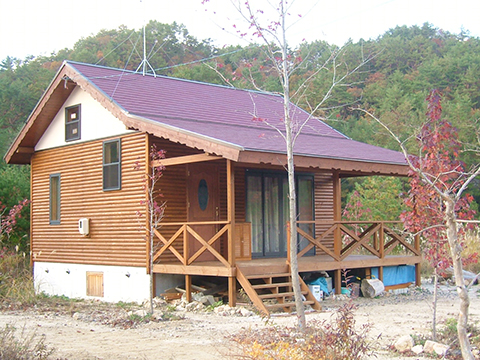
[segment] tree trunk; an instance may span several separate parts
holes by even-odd
[[[152,205],[152,201],[150,201],[149,208],[150,215],[149,234],[149,239],[148,237],[149,245],[149,260],[148,258],[149,264],[149,273],[150,289],[149,294],[150,310],[150,314],[153,314],[154,309],[153,308],[153,301],[154,293],[153,295],[154,287],[153,261],[154,250],[153,248],[154,240],[154,228],[155,230],[154,221],[154,209]],[[155,184],[153,184],[151,188],[150,198],[153,199],[154,194],[153,189]]]
[[[467,289],[464,282],[461,256],[462,248],[459,242],[458,236],[456,216],[455,213],[455,200],[450,196],[444,197],[445,211],[445,222],[448,242],[450,247],[453,264],[455,283],[460,300],[460,305],[457,326],[457,331],[459,343],[463,360],[474,360],[469,341],[467,331],[469,305],[470,303]]]
[[[438,289],[438,271],[437,266],[434,266],[434,288],[432,306],[433,306],[433,310],[432,331],[432,338],[435,342],[437,340],[436,327],[436,315],[437,309]]]
[[[292,283],[295,299],[295,303],[298,321],[297,325],[300,330],[304,331],[306,327],[306,323],[305,312],[299,278],[298,265],[297,250],[296,205],[296,198],[293,155],[293,146],[290,145],[287,154],[287,160],[289,191],[289,210],[290,236],[290,247],[288,250],[290,253],[290,264]]]
[[[288,61],[285,18],[286,16],[285,1],[283,0],[279,3],[281,7],[280,11],[282,15],[281,20],[282,35],[283,35],[281,48],[282,56],[282,64],[281,69],[284,104],[284,116],[285,136],[287,155],[288,190],[289,196],[289,212],[290,236],[290,248],[288,249],[290,256],[290,268],[297,315],[297,326],[299,330],[304,331],[306,327],[306,323],[305,312],[299,278],[297,252],[297,234],[296,215],[297,217],[296,202],[295,175],[293,149],[294,145],[294,136],[293,123],[290,110],[290,100],[289,65]]]

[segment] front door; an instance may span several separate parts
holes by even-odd
[[[188,222],[202,222],[217,221],[219,218],[219,175],[218,177],[219,168],[217,165],[209,163],[197,163],[188,165],[187,195],[188,203]],[[217,230],[217,225],[201,225],[197,224],[191,226],[207,243],[215,234]],[[194,255],[203,245],[191,235],[189,237],[189,256]],[[208,261],[217,259],[207,250],[195,261]],[[220,253],[220,238],[212,246]]]

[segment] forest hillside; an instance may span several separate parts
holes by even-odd
[[[439,89],[442,94],[443,115],[459,130],[460,140],[467,144],[476,141],[480,115],[480,39],[464,33],[452,34],[427,23],[422,26],[402,26],[391,29],[377,38],[347,44],[342,48],[320,41],[302,44],[292,51],[292,56],[307,59],[291,79],[292,89],[309,77],[315,76],[314,81],[294,101],[307,110],[326,90],[332,75],[327,71],[315,72],[332,53],[339,53],[338,60],[343,65],[338,69],[350,69],[364,63],[345,86],[336,87],[325,106],[315,114],[340,131],[356,140],[398,150],[398,145],[379,125],[354,108],[359,107],[373,112],[384,122],[390,126],[401,139],[408,139],[425,119],[426,106],[425,99],[432,88]],[[142,30],[121,27],[113,30],[103,30],[94,35],[78,40],[72,49],[64,49],[50,55],[19,59],[8,57],[0,61],[0,152],[3,156],[63,61],[70,60],[133,70],[141,63]],[[208,39],[198,39],[179,23],[165,24],[150,20],[146,27],[149,61],[157,74],[251,89],[256,83],[263,89],[274,92],[281,89],[273,65],[266,60],[260,45],[217,47]],[[402,195],[408,191],[404,179],[350,179],[343,184],[345,202],[352,201],[352,196],[359,197],[370,217],[397,218],[402,208]],[[29,197],[29,167],[6,165],[3,158],[0,163],[0,204],[7,210],[20,200]],[[28,237],[28,210],[19,223],[19,231],[9,241],[9,245],[18,245],[27,251]],[[460,155],[467,165],[479,162],[472,153],[465,152]],[[469,190],[480,204],[480,186],[478,180]],[[408,143],[411,153],[415,153],[415,140]]]

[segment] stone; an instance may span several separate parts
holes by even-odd
[[[215,300],[213,296],[211,295],[205,295],[207,296],[203,296],[198,299],[199,302],[203,303],[203,304],[208,306],[209,305],[213,305],[215,302]]]
[[[424,346],[424,352],[429,354],[433,354],[434,353],[441,356],[445,355],[449,348],[449,346],[433,341],[429,340],[427,340]]]
[[[132,311],[132,315],[136,316],[143,317],[147,316],[148,312],[145,310],[137,310],[133,312]]]
[[[414,346],[414,342],[411,336],[409,335],[404,335],[397,339],[397,340],[394,344],[395,349],[400,353],[404,353],[411,350]]]
[[[189,303],[185,306],[185,310],[187,311],[194,312],[202,311],[205,309],[205,305],[202,303],[198,301],[194,301],[190,303]]]
[[[449,346],[444,344],[438,343],[434,345],[434,352],[438,355],[442,356],[446,355],[447,352],[449,348]]]
[[[412,347],[411,351],[417,355],[421,354],[422,352],[423,354],[423,346],[421,345],[417,345]]]
[[[244,317],[249,317],[254,315],[255,314],[251,311],[245,308],[240,308],[240,315]]]

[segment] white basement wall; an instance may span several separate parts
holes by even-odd
[[[37,293],[44,293],[50,295],[68,296],[69,298],[96,299],[107,302],[132,302],[141,303],[149,298],[149,292],[150,288],[149,277],[146,273],[146,268],[138,267],[130,267],[110,266],[75,264],[39,262],[34,262],[34,277],[35,289]],[[103,287],[104,297],[87,296],[87,272],[92,272],[103,273]]]

